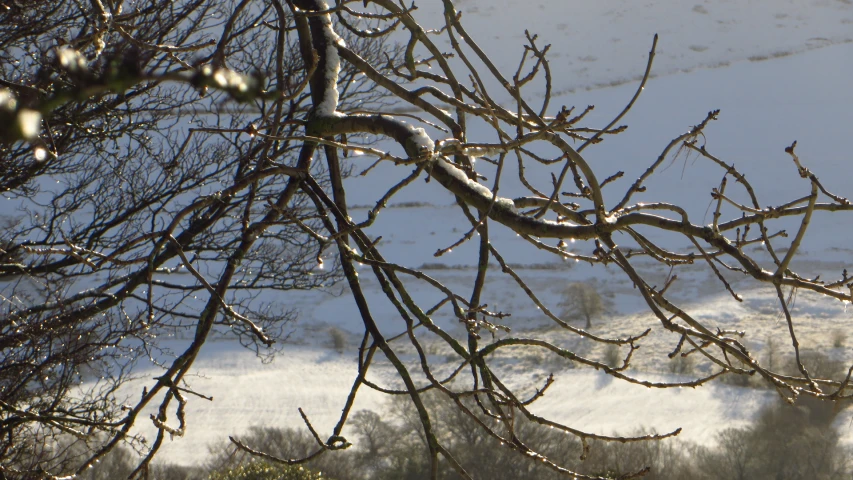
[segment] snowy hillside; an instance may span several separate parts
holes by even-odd
[[[555,92],[570,93],[616,85],[640,78],[653,34],[662,36],[654,73],[658,76],[704,68],[725,67],[741,61],[761,61],[853,41],[853,4],[845,0],[759,0],[751,1],[705,0],[686,1],[674,0],[637,1],[633,0],[609,0],[592,2],[580,0],[533,0],[522,2],[510,0],[464,0],[455,2],[468,32],[506,73],[514,71],[521,53],[525,29],[539,36],[540,45],[552,44]],[[416,17],[427,27],[437,28],[444,25],[441,14],[442,1],[417,2]]]
[[[467,31],[510,73],[515,69],[525,28],[539,34],[541,44],[551,43],[557,105],[597,106],[587,123],[603,126],[633,94],[655,32],[662,35],[652,81],[625,121],[628,131],[589,150],[586,156],[603,177],[624,169],[626,178],[605,190],[617,202],[627,185],[655,159],[667,142],[704,118],[707,110],[722,109],[720,119],[708,131],[708,144],[715,154],[735,163],[754,183],[759,197],[769,204],[808,193],[809,184],[800,178],[783,148],[798,139],[800,156],[832,192],[853,198],[848,141],[853,123],[853,3],[845,0],[678,1],[480,0],[459,0]],[[215,400],[190,399],[187,436],[165,444],[159,461],[194,464],[206,455],[205,444],[221,441],[254,425],[301,426],[297,407],[303,407],[321,436],[330,434],[356,373],[355,359],[360,321],[352,300],[338,291],[302,293],[286,302],[302,311],[291,342],[273,363],[264,365],[248,351],[214,341],[206,345],[196,365],[192,387]],[[537,356],[501,359],[500,367],[516,374],[517,384],[537,387],[551,371],[558,380],[534,410],[589,432],[628,434],[642,426],[664,432],[683,426],[684,439],[708,444],[720,428],[745,425],[774,392],[717,384],[697,389],[652,390]],[[551,308],[558,306],[566,281],[595,281],[609,301],[608,314],[595,322],[593,333],[622,336],[653,328],[631,373],[646,379],[674,378],[660,361],[678,340],[663,333],[619,270],[571,263],[554,265],[552,257],[496,227],[492,240]],[[469,285],[475,273],[470,263],[474,246],[470,242],[437,259],[434,250],[451,245],[465,232],[468,223],[439,185],[418,182],[391,202],[424,202],[388,210],[370,230],[371,235],[386,235],[380,247],[389,260],[417,267],[449,286]],[[773,308],[773,292],[752,290],[734,280],[746,302],[737,304],[702,266],[688,271],[671,293],[704,319],[721,328],[749,328],[751,335],[743,341],[760,353],[769,339],[784,341],[787,327]],[[695,219],[706,218],[710,189],[718,184],[722,173],[691,156],[681,156],[650,181],[643,201],[672,201],[685,207]],[[853,269],[849,239],[853,234],[853,222],[816,216],[797,267],[802,273],[838,276],[843,268]],[[833,348],[829,332],[853,328],[853,314],[841,304],[828,304],[804,295],[795,303],[800,339],[806,348],[823,350],[848,364],[853,362],[853,345]],[[493,308],[513,313],[506,321],[516,336],[532,329],[549,336],[542,313],[498,268],[489,278],[484,299]],[[372,206],[376,194],[410,171],[406,168],[381,166],[369,179],[354,178],[349,181],[350,202]],[[387,332],[403,331],[397,316],[388,302],[374,302],[377,321]],[[423,0],[416,16],[427,26],[440,27],[439,1]],[[349,346],[340,354],[328,344],[330,326],[349,332]],[[362,388],[356,408],[382,409],[383,396]],[[449,316],[437,316],[438,325],[456,335],[463,331]],[[371,378],[384,384],[396,378],[381,364]],[[664,279],[668,272],[639,261],[643,273]],[[846,442],[853,442],[849,413],[839,419]],[[523,193],[518,184],[506,181],[500,195],[510,197]],[[578,341],[572,348],[601,359],[607,352],[587,348]],[[376,283],[365,281],[371,298],[383,295]],[[431,354],[439,364],[443,356],[439,348]],[[578,243],[576,247],[588,254],[592,247]],[[352,214],[366,215],[364,207]]]

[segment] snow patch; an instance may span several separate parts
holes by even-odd
[[[464,148],[462,152],[466,156],[478,158],[479,157],[492,156],[499,155],[505,151],[505,149],[495,146],[496,147],[482,146],[470,146]]]
[[[342,115],[336,110],[339,100],[339,94],[337,87],[340,69],[340,58],[337,52],[337,46],[345,47],[346,45],[343,39],[334,31],[333,24],[330,14],[325,14],[319,17],[323,25],[323,32],[326,42],[326,60],[324,78],[326,82],[324,88],[323,99],[321,103],[316,106],[315,115],[325,117]],[[323,10],[328,10],[328,5],[323,0],[317,2],[319,8]]]
[[[413,135],[412,140],[414,143],[418,152],[428,152],[431,154],[435,151],[435,144],[427,134],[424,128],[414,128],[411,130]]]
[[[482,196],[486,197],[490,200],[493,198],[494,194],[490,189],[468,178],[466,173],[444,158],[439,157],[437,161],[443,168],[446,172],[459,181],[466,184],[470,188]],[[510,199],[501,197],[497,197],[495,201],[496,205],[501,208],[515,211],[515,207],[514,202]]]

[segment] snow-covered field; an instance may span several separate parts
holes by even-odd
[[[557,80],[556,92],[569,93],[617,85],[639,78],[654,32],[661,36],[655,72],[658,76],[698,69],[724,67],[743,61],[762,61],[853,41],[853,4],[846,0],[692,0],[606,0],[593,2],[581,0],[532,0],[521,2],[510,0],[463,0],[455,2],[468,32],[505,71],[513,72],[521,53],[525,29],[540,36],[539,45],[552,44],[552,69]],[[442,2],[429,0],[417,3],[416,17],[428,27],[443,27]]]
[[[649,165],[669,140],[704,118],[706,111],[721,108],[721,119],[707,131],[709,148],[720,157],[735,163],[755,184],[759,198],[770,204],[807,194],[809,185],[800,178],[783,148],[797,139],[799,155],[833,193],[853,198],[850,177],[853,166],[847,142],[853,128],[853,3],[848,0],[662,1],[611,0],[595,2],[575,0],[459,0],[458,5],[468,30],[508,73],[514,71],[526,28],[540,35],[540,43],[552,43],[555,90],[563,94],[552,104],[597,105],[587,124],[604,125],[633,93],[654,33],[661,34],[654,78],[625,121],[628,131],[587,152],[587,157],[603,177],[621,169],[631,181]],[[322,436],[330,434],[356,373],[355,355],[361,323],[350,297],[334,292],[290,294],[283,302],[302,311],[291,342],[274,362],[264,365],[249,352],[224,342],[209,342],[195,366],[192,389],[214,397],[213,402],[190,397],[187,436],[165,444],[159,460],[187,464],[203,459],[207,445],[255,425],[301,426],[297,407],[302,407]],[[499,369],[513,373],[517,385],[539,386],[551,371],[558,380],[534,410],[578,428],[605,433],[630,433],[642,426],[664,432],[683,426],[682,438],[708,444],[720,428],[745,425],[774,394],[770,391],[716,384],[697,389],[651,390],[535,355],[499,359]],[[634,361],[636,375],[649,379],[673,378],[661,360],[679,339],[664,335],[618,270],[572,263],[544,269],[553,258],[499,229],[494,229],[494,242],[511,263],[530,266],[518,270],[547,304],[555,308],[567,281],[596,281],[609,302],[609,313],[592,327],[595,334],[620,336],[655,328]],[[387,258],[411,266],[428,266],[428,273],[451,288],[471,284],[471,243],[437,259],[434,250],[451,245],[467,230],[465,219],[438,185],[418,182],[394,201],[428,203],[418,207],[390,208],[372,228],[372,233],[385,235],[381,247]],[[774,293],[752,289],[746,281],[733,283],[746,300],[738,305],[702,267],[686,271],[670,293],[699,317],[722,328],[748,329],[747,345],[760,353],[769,338],[786,347],[786,326],[774,307]],[[683,205],[694,219],[705,218],[711,191],[723,174],[694,158],[682,156],[652,181],[642,201],[669,200]],[[853,267],[850,244],[853,220],[816,216],[795,269],[806,275],[839,276],[842,269]],[[805,348],[821,350],[846,363],[853,362],[852,346],[832,347],[831,331],[851,331],[853,316],[844,306],[801,294],[794,306],[799,337]],[[484,300],[493,309],[513,312],[506,322],[517,335],[529,330],[557,338],[540,312],[498,269],[489,278]],[[373,204],[376,193],[409,170],[390,167],[350,181],[349,196],[353,204]],[[372,308],[382,328],[390,334],[403,329],[391,305],[377,301]],[[427,26],[440,26],[437,0],[422,0],[417,15]],[[333,326],[351,333],[349,347],[341,354],[328,346],[328,329]],[[362,388],[356,408],[382,409],[383,396]],[[380,383],[394,383],[394,374],[379,364],[370,377]],[[573,340],[576,351],[601,359],[605,352]],[[853,442],[850,414],[838,419],[846,442]],[[668,272],[639,261],[643,273],[663,280]],[[437,317],[437,323],[452,333],[463,332],[449,317]],[[623,194],[627,179],[612,186],[610,203]],[[500,194],[511,197],[522,191],[508,181]],[[378,299],[383,293],[367,279],[369,297]],[[441,363],[443,352],[436,347],[431,359]],[[426,304],[434,293],[420,292]]]

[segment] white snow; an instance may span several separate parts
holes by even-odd
[[[491,201],[494,196],[494,192],[487,187],[479,183],[468,178],[464,171],[442,157],[438,157],[437,162],[442,168],[452,176],[482,196]],[[503,197],[495,197],[495,204],[500,208],[512,211],[516,211],[514,203],[511,199]]]
[[[324,14],[319,17],[323,25],[323,34],[326,40],[326,50],[325,54],[326,60],[324,77],[326,81],[322,103],[316,106],[315,114],[322,117],[333,116],[339,115],[336,110],[338,104],[339,96],[337,85],[339,77],[340,67],[340,59],[337,50],[337,46],[346,46],[344,40],[336,33],[330,14]],[[323,10],[328,10],[328,6],[325,1],[319,1],[318,6]]]
[[[498,145],[493,146],[468,146],[463,149],[462,153],[467,156],[474,157],[482,157],[499,155],[505,151]]]
[[[653,75],[661,76],[707,68],[718,68],[745,61],[759,62],[853,41],[853,5],[845,1],[815,0],[752,0],[748,1],[708,0],[690,2],[679,0],[660,0],[645,2],[630,0],[587,1],[532,0],[519,3],[513,0],[468,0],[455,3],[465,29],[508,78],[515,72],[522,54],[526,30],[539,36],[536,44],[541,48],[549,44],[555,95],[565,95],[634,81],[641,76],[655,32],[660,36]],[[440,28],[444,26],[442,1],[421,1],[413,15],[427,28]],[[531,98],[542,94],[542,82],[527,87],[525,91]],[[491,94],[510,98],[499,86],[493,83]],[[449,49],[449,42],[443,39],[438,47]]]
[[[412,135],[413,133],[412,139],[418,151],[421,152],[427,153],[431,156],[435,149],[435,144],[426,132],[425,128],[412,128]]]
[[[253,426],[288,426],[306,430],[298,411],[301,406],[322,438],[329,436],[338,419],[350,387],[356,375],[354,348],[341,355],[330,349],[300,346],[289,347],[281,359],[269,365],[262,365],[250,352],[220,344],[210,346],[194,368],[199,377],[190,379],[192,390],[214,396],[213,402],[187,395],[186,417],[188,421],[185,435],[165,442],[157,460],[191,465],[204,459],[209,444],[226,441],[229,435],[240,436]],[[625,383],[597,371],[570,369],[555,372],[556,381],[549,391],[532,409],[535,413],[558,418],[575,428],[604,433],[629,433],[643,426],[653,427],[660,433],[684,427],[681,438],[702,443],[710,443],[717,428],[712,422],[723,421],[728,428],[748,425],[753,411],[772,398],[773,392],[714,384],[703,388],[658,390]],[[508,366],[514,376],[528,383],[530,388],[540,386],[549,372],[540,365],[519,363]],[[388,397],[362,386],[353,412],[366,407],[380,412]],[[372,380],[387,385],[396,373],[387,365],[373,366]],[[150,421],[141,419],[139,430],[152,436],[154,430]],[[648,375],[649,380],[678,380],[682,378],[662,375]],[[351,441],[355,440],[351,431],[345,428],[344,435]]]

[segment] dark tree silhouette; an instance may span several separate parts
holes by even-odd
[[[844,214],[852,209],[849,201],[828,191],[798,157],[793,143],[787,150],[808,193],[778,207],[765,207],[736,166],[712,154],[700,140],[717,111],[672,140],[639,178],[617,195],[613,186],[622,171],[603,178],[584,157],[584,151],[623,129],[617,125],[636,97],[604,128],[583,126],[588,111],[553,107],[548,49],[529,34],[516,73],[501,73],[462,24],[451,0],[443,0],[444,16],[428,29],[411,16],[415,7],[389,0],[340,1],[302,0],[25,2],[14,0],[0,4],[0,191],[5,195],[0,333],[0,471],[4,476],[57,478],[82,471],[124,441],[145,454],[131,476],[140,478],[167,436],[181,436],[192,422],[183,410],[190,391],[184,381],[203,344],[218,330],[254,349],[285,339],[293,312],[285,308],[291,291],[325,287],[343,277],[364,324],[357,376],[341,416],[327,440],[311,429],[318,446],[307,458],[290,459],[262,453],[234,438],[236,446],[272,462],[296,463],[351,445],[341,434],[358,391],[365,386],[408,397],[423,435],[431,478],[437,478],[440,464],[470,479],[422,398],[424,390],[435,390],[499,444],[570,478],[600,478],[571,471],[515,435],[516,416],[575,435],[585,456],[591,440],[649,441],[679,433],[621,438],[580,430],[536,414],[528,406],[546,393],[551,379],[527,399],[490,365],[493,357],[511,348],[535,349],[650,387],[698,386],[722,375],[759,375],[784,396],[836,399],[846,396],[846,379],[815,379],[800,360],[795,324],[783,289],[809,290],[832,300],[852,300],[848,275],[823,280],[805,278],[790,269],[815,211]],[[560,261],[571,259],[617,268],[629,279],[676,346],[672,354],[700,355],[714,366],[713,374],[683,383],[652,383],[634,378],[625,369],[649,330],[621,338],[604,338],[569,324],[540,299],[489,239],[495,229],[507,229]],[[736,300],[740,298],[721,272],[727,269],[773,287],[789,329],[798,374],[787,375],[764,368],[735,333],[710,326],[666,297],[675,275],[663,285],[650,284],[633,265],[638,254],[671,268],[702,261]],[[472,228],[452,246],[437,245],[438,255],[466,241],[478,245],[477,273],[468,290],[452,290],[411,265],[387,261],[372,226],[390,199],[418,178],[426,178],[453,195]],[[484,286],[489,275],[508,275],[565,335],[626,348],[623,365],[615,368],[536,336],[480,336],[483,331],[497,331],[506,312],[491,311]],[[695,222],[678,204],[638,202],[647,180],[676,149],[686,149],[721,168],[711,226]],[[345,155],[359,153],[410,172],[392,186],[383,186],[367,216],[354,215],[347,199]],[[406,326],[404,336],[378,327],[355,265],[376,280]],[[137,359],[150,357],[162,362],[163,372],[125,405],[115,393],[133,374]],[[426,337],[445,343],[458,367],[447,377],[438,375],[421,345]],[[377,354],[393,364],[403,388],[375,385],[365,377]],[[505,163],[518,164],[518,181],[529,193],[512,199],[498,195]],[[86,455],[71,461],[54,449],[66,435],[92,442]],[[448,312],[467,327],[463,335],[451,335],[432,321],[437,311]],[[438,306],[418,304],[409,291],[412,284],[443,295]],[[140,421],[153,421],[158,435],[145,445],[129,433]],[[642,232],[689,241],[691,249],[671,252]],[[162,354],[164,337],[183,333],[190,341],[171,357]],[[770,227],[779,218],[800,220],[790,241]],[[730,178],[746,191],[749,204],[737,203],[725,190]],[[413,367],[400,359],[403,347],[414,348],[419,362]],[[650,76],[656,37],[637,96]],[[488,139],[469,127],[479,122],[491,128]],[[380,149],[363,142],[366,134],[386,141]],[[394,31],[405,44],[396,50],[389,42]],[[150,405],[158,405],[150,420],[139,416]],[[438,37],[450,40],[449,53],[436,43]],[[634,243],[617,246],[617,232]],[[767,259],[746,252],[758,245]],[[324,254],[334,264],[317,269]],[[497,89],[513,101],[499,103]],[[564,239],[580,242],[569,250]]]

